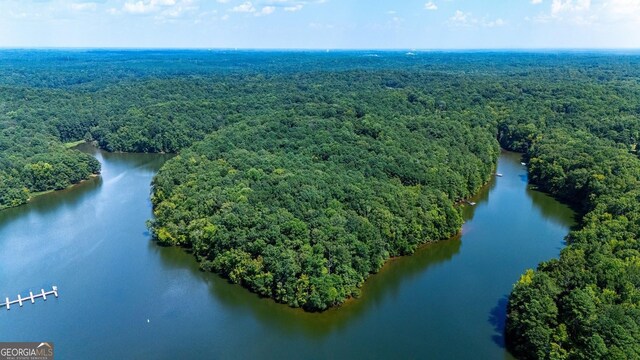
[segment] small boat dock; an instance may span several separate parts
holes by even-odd
[[[6,296],[5,301],[0,303],[0,307],[5,306],[7,310],[10,310],[12,304],[17,304],[21,307],[23,306],[23,302],[30,301],[32,304],[35,303],[35,299],[42,298],[46,301],[48,295],[52,295],[58,298],[58,290],[57,286],[52,286],[52,291],[46,291],[46,293],[44,289],[41,289],[41,292],[35,294],[30,291],[29,296],[22,297],[19,293],[16,300],[11,300]]]

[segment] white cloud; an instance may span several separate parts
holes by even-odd
[[[543,23],[556,22],[577,25],[589,25],[598,24],[610,27],[627,26],[640,26],[640,0],[593,0],[552,0],[550,7],[548,12],[543,12],[530,19],[536,22]]]
[[[234,7],[230,10],[231,12],[248,13],[252,13],[256,12],[256,9],[251,2],[245,2],[245,3],[238,5]]]
[[[482,25],[486,27],[499,27],[505,25],[505,21],[503,19],[499,18],[498,19],[490,21],[484,22]]]
[[[95,11],[97,6],[97,4],[92,2],[88,2],[86,3],[72,3],[70,4],[70,8],[74,11]]]
[[[220,3],[224,4],[229,3],[230,0],[215,0],[219,3]]]
[[[318,4],[318,5],[327,3],[327,0],[263,0],[262,3],[275,6],[277,8],[281,8],[285,11],[290,12],[296,12],[302,10],[305,6],[314,4]]]
[[[252,1],[246,1],[233,7],[227,11],[231,12],[244,13],[250,13],[259,16],[269,15],[280,9],[289,12],[297,12],[302,10],[306,5],[317,4],[323,4],[327,2],[326,0],[264,0],[255,5]],[[219,2],[228,2],[231,0],[216,0]]]
[[[129,2],[124,4],[123,9],[125,12],[137,14],[143,14],[151,11],[152,7],[148,5],[147,5],[141,1],[139,1],[135,3]]]
[[[609,0],[604,3],[603,7],[603,11],[611,21],[626,22],[630,22],[636,24],[640,23],[640,0]]]
[[[536,4],[541,4],[543,0],[531,0],[531,4],[538,5]]]
[[[304,6],[301,4],[295,4],[297,5],[289,6],[284,7],[284,10],[288,12],[294,12],[302,10]]]
[[[18,19],[24,19],[28,17],[30,15],[25,12],[19,12],[9,11],[9,14],[11,18]]]
[[[137,15],[148,15],[153,14],[156,21],[163,22],[173,22],[182,17],[186,14],[195,12],[198,10],[198,6],[193,3],[197,0],[138,0],[125,2],[122,8],[122,12]],[[108,13],[115,15],[119,13],[118,9],[112,8],[107,10]]]
[[[471,16],[471,13],[467,13],[463,12],[460,10],[456,10],[455,14],[449,19],[451,23],[461,25],[466,25],[468,24],[468,20]]]
[[[260,15],[269,15],[275,12],[276,8],[273,6],[266,6],[262,8],[260,12]]]
[[[126,2],[123,6],[123,11],[133,14],[145,14],[158,11],[163,7],[172,6],[176,4],[176,0],[149,0],[143,1],[141,0],[136,2]]]
[[[590,25],[598,21],[600,11],[599,11],[592,6],[591,0],[552,0],[549,10],[549,12],[543,12],[532,18],[534,22],[543,23],[547,23],[553,21],[558,22],[562,22],[577,25]],[[594,6],[599,8],[599,6]]]
[[[276,11],[276,7],[271,5],[267,6],[264,6],[259,10],[254,6],[252,2],[248,1],[229,9],[230,12],[253,14],[256,16],[264,16],[272,14]]]
[[[591,0],[553,0],[551,6],[551,16],[560,16],[567,13],[576,13],[589,11],[591,7]]]
[[[506,25],[506,21],[501,18],[493,19],[487,19],[486,17],[480,18],[473,16],[473,14],[469,12],[464,12],[458,9],[451,18],[450,16],[449,23],[450,25],[462,27],[482,27],[489,28],[500,27]]]
[[[191,0],[182,0],[180,3],[175,5],[176,6],[169,7],[162,11],[156,18],[158,20],[165,20],[169,18],[175,19],[183,16],[185,13],[192,12],[198,9],[198,6],[193,5]]]
[[[438,7],[434,2],[430,1],[426,3],[425,2],[424,9],[428,10],[433,11],[438,9]]]

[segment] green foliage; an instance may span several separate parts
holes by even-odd
[[[640,139],[640,56],[599,53],[431,53],[410,57],[386,51],[373,58],[362,52],[308,53],[238,52],[2,51],[0,70],[0,208],[25,203],[30,192],[62,188],[100,170],[97,162],[89,156],[64,148],[62,142],[89,140],[110,151],[181,152],[154,178],[152,199],[156,218],[149,223],[158,242],[192,248],[203,269],[217,272],[257,293],[294,306],[319,311],[358,294],[361,283],[391,256],[409,254],[422,243],[442,239],[456,232],[462,220],[453,203],[473,194],[491,175],[497,155],[496,136],[502,147],[525,152],[532,184],[576,206],[583,215],[581,226],[570,234],[561,256],[525,273],[510,295],[506,342],[518,357],[547,359],[640,358],[640,161],[637,156]]]
[[[177,60],[159,61],[152,54],[112,53],[65,54],[69,62],[49,58],[49,53],[8,53],[0,94],[9,103],[8,113],[23,126],[37,125],[37,131],[66,142],[85,138],[110,151],[181,152],[180,156],[166,165],[154,182],[152,231],[159,243],[192,247],[203,268],[219,273],[259,293],[292,305],[315,310],[338,304],[359,292],[358,288],[369,274],[378,270],[390,256],[410,254],[421,244],[449,237],[460,229],[461,217],[454,203],[471,195],[490,178],[499,151],[494,134],[495,114],[481,103],[471,104],[474,80],[464,75],[420,70],[421,64],[410,64],[404,55],[394,54],[382,64],[365,56],[349,54],[235,53],[219,57],[192,51]],[[52,162],[41,159],[23,169],[30,183],[51,187],[59,179]],[[447,55],[430,64],[444,70],[450,68]],[[40,67],[41,61],[60,64],[56,71]],[[237,69],[228,64],[232,60],[254,69]]]
[[[640,357],[640,223],[640,160],[630,151],[627,145],[580,130],[570,132],[566,129],[551,129],[534,136],[534,140],[528,143],[530,181],[546,191],[577,206],[584,214],[580,228],[570,233],[567,239],[569,246],[562,250],[560,258],[541,264],[536,272],[530,271],[515,285],[508,304],[507,334],[508,344],[515,354],[524,359],[634,359]]]
[[[56,138],[12,123],[10,118],[0,116],[0,124],[5,127],[0,130],[0,209],[16,206],[23,204],[29,199],[30,193],[61,189],[65,188],[87,178],[91,175],[100,171],[100,163],[92,157],[76,150],[69,150]]]
[[[386,121],[375,113],[372,106],[368,114],[359,119],[356,113],[321,119],[312,116],[278,120],[278,114],[265,115],[262,121],[248,120],[224,127],[166,163],[153,181],[154,220],[151,227],[161,244],[191,246],[205,269],[215,271],[261,295],[310,310],[322,310],[342,302],[356,293],[369,274],[376,272],[389,257],[410,254],[422,244],[447,238],[459,231],[462,220],[454,202],[472,194],[487,180],[498,153],[497,144],[489,132],[461,122],[455,125],[436,116],[396,116],[394,121]],[[373,123],[377,134],[362,130],[371,128]]]

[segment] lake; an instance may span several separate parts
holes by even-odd
[[[476,206],[465,206],[463,233],[454,239],[423,247],[413,256],[394,259],[366,282],[361,297],[324,313],[306,313],[257,296],[210,273],[201,272],[192,256],[181,249],[160,247],[151,241],[144,222],[151,217],[150,180],[169,155],[107,153],[84,146],[84,150],[93,153],[103,165],[102,175],[71,188],[39,196],[26,205],[0,212],[0,299],[58,286],[60,297],[0,310],[0,341],[53,341],[57,358],[138,358],[143,359],[202,358],[355,358],[512,359],[504,348],[502,334],[507,295],[524,270],[558,255],[574,218],[573,211],[546,195],[528,188],[526,168],[520,164],[520,155],[503,151],[497,167],[500,174],[474,199]]]

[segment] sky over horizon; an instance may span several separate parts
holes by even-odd
[[[0,47],[101,47],[134,48],[242,48],[337,49],[496,49],[574,48],[640,48],[640,0],[432,0],[298,0],[92,0],[0,0]]]

